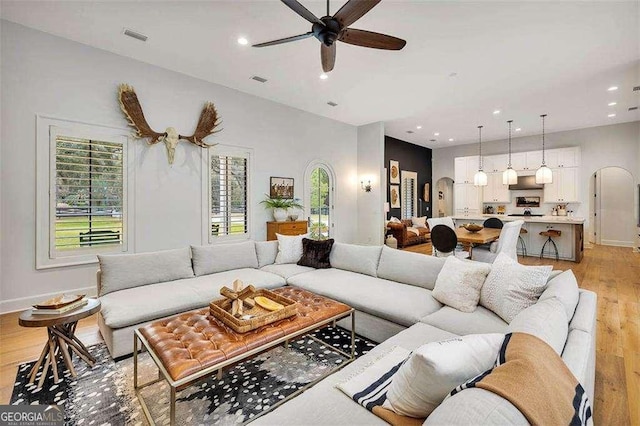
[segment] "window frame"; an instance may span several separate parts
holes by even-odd
[[[418,176],[417,172],[411,171],[406,171],[402,170],[401,173],[400,185],[401,197],[401,219],[412,219],[413,215],[417,214],[418,200]],[[412,200],[411,213],[413,213],[406,218],[407,212],[406,197],[409,192],[406,187],[406,180],[410,180],[414,181],[413,190],[411,193],[412,197],[411,202]]]
[[[218,144],[203,151],[202,160],[202,209],[201,238],[202,244],[209,245],[219,243],[239,241],[245,241],[253,239],[253,204],[252,184],[254,169],[254,149],[245,147]],[[213,236],[211,230],[211,212],[212,208],[211,193],[211,162],[213,156],[233,156],[246,158],[247,162],[246,197],[246,215],[247,229],[245,233],[232,235],[223,235]]]
[[[310,227],[311,207],[311,179],[313,171],[318,168],[322,168],[328,175],[330,184],[329,187],[329,196],[330,214],[328,238],[335,238],[337,232],[335,216],[336,215],[335,208],[337,189],[336,175],[331,165],[327,161],[317,159],[312,161],[306,166],[304,177],[304,211],[308,225]]]
[[[134,252],[133,224],[134,220],[134,208],[133,197],[135,185],[135,145],[131,140],[130,130],[126,129],[57,118],[40,115],[36,115],[36,181],[36,269],[43,269],[97,263],[97,254],[107,254]],[[55,243],[56,199],[56,138],[60,135],[122,144],[123,150],[123,184],[122,207],[123,226],[122,246],[89,247],[66,251],[56,250]]]

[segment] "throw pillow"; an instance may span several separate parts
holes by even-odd
[[[479,302],[481,289],[485,280],[491,269],[491,265],[486,263],[462,260],[454,256],[449,256],[437,277],[432,296],[437,300],[460,311],[469,313],[475,310]]]
[[[425,418],[441,403],[452,389],[470,379],[490,369],[494,364],[504,337],[502,333],[468,335],[438,342],[432,342],[424,345],[415,350],[395,374],[387,392],[387,400],[382,406],[399,414],[417,418]]]
[[[297,263],[301,258],[303,253],[302,240],[309,236],[306,234],[291,236],[283,235],[276,233],[276,235],[278,242],[278,253],[275,260],[276,265],[277,264]]]
[[[423,217],[412,217],[411,219],[413,227],[424,228],[426,228],[426,223],[427,217],[425,216]]]
[[[401,223],[401,220],[398,218],[392,216],[389,221],[389,222],[396,223]]]
[[[552,266],[527,266],[521,265],[504,253],[500,253],[492,265],[491,270],[481,290],[480,299],[480,304],[494,312],[509,323],[523,310],[536,303],[538,299],[545,289]]]
[[[303,253],[301,258],[297,263],[298,265],[312,267],[318,269],[326,269],[331,268],[330,257],[331,249],[335,239],[321,240],[312,240],[304,237],[302,241]]]

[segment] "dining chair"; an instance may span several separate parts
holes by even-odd
[[[472,260],[475,260],[492,264],[499,253],[504,253],[513,259],[517,261],[517,246],[518,238],[520,235],[520,229],[524,223],[523,219],[505,223],[501,230],[498,240],[491,243],[488,248],[483,246],[474,247],[472,254]]]
[[[469,257],[469,253],[461,250],[456,250],[458,243],[457,237],[455,230],[446,225],[440,224],[431,228],[431,237],[433,249],[433,255],[437,257],[445,257],[453,255],[464,260]]]
[[[455,225],[452,217],[448,216],[447,217],[427,218],[427,222],[430,232],[435,226],[440,225],[445,225],[455,231]],[[432,244],[432,255],[437,256],[435,247]]]

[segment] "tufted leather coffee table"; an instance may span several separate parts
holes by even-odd
[[[296,315],[245,333],[238,333],[228,327],[211,315],[208,307],[154,322],[135,331],[134,336],[134,387],[144,413],[150,423],[154,423],[142,396],[140,389],[164,380],[170,385],[170,424],[175,424],[176,392],[181,390],[216,372],[221,378],[223,368],[248,358],[280,344],[288,345],[289,340],[310,332],[351,315],[351,353],[349,354],[335,348],[329,348],[349,358],[338,369],[350,363],[355,357],[355,322],[354,309],[344,304],[296,287],[286,286],[272,291],[299,303]],[[138,342],[142,342],[142,348],[147,350],[159,370],[158,379],[138,385]],[[283,402],[297,395],[323,378],[321,377],[287,398]],[[318,340],[312,336],[307,337]],[[338,370],[334,369],[330,374]]]

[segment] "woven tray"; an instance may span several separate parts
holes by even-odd
[[[210,314],[238,333],[244,333],[274,322],[296,315],[297,311],[297,305],[295,301],[272,292],[266,289],[257,289],[253,297],[262,296],[282,304],[285,308],[274,311],[267,310],[256,304],[254,308],[248,309],[244,309],[243,315],[256,315],[252,318],[244,320],[235,317],[228,311],[220,306],[227,300],[226,298],[215,300],[210,303]]]

